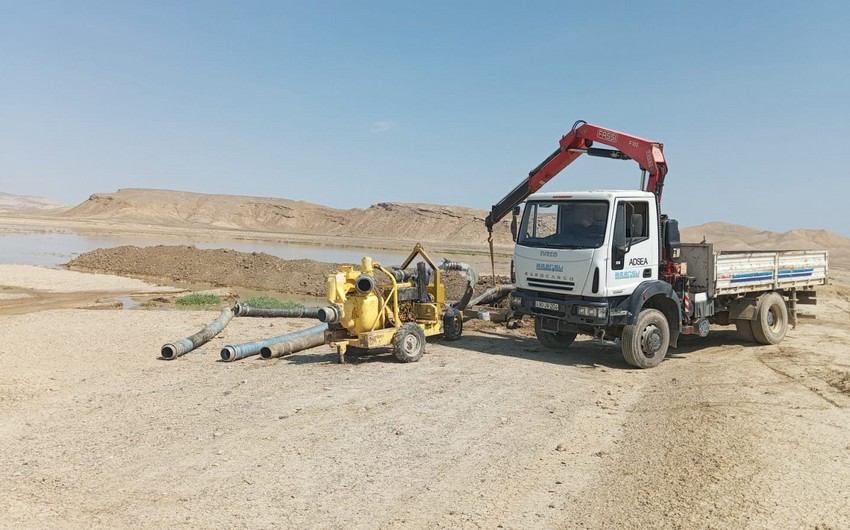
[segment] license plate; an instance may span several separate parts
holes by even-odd
[[[560,310],[559,309],[559,304],[550,302],[540,301],[535,301],[535,307],[541,309],[556,311]]]

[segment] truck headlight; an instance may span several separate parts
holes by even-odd
[[[593,318],[607,318],[607,307],[598,307],[580,306],[576,306],[576,315]]]

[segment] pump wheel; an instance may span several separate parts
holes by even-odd
[[[756,319],[752,321],[752,329],[753,335],[756,341],[763,344],[777,344],[782,341],[787,331],[788,321],[788,316],[787,307],[782,296],[775,292],[763,296],[758,303],[756,309]]]
[[[394,336],[392,342],[393,353],[398,360],[405,363],[418,361],[424,353],[425,343],[425,335],[423,330],[419,325],[414,322],[407,322],[400,327]]]
[[[752,321],[743,319],[738,319],[734,321],[736,328],[738,336],[743,340],[749,342],[757,342],[753,334],[752,325]]]
[[[652,368],[661,363],[666,355],[669,345],[670,335],[668,322],[663,313],[655,309],[645,309],[639,313],[636,324],[624,326],[622,334],[622,352],[625,360],[629,365],[641,368]]]
[[[569,347],[574,341],[577,335],[576,333],[562,332],[553,333],[544,329],[542,323],[542,319],[539,317],[535,317],[535,334],[538,340],[544,347],[557,350],[563,350]]]
[[[443,335],[446,340],[451,341],[458,340],[461,336],[463,328],[463,316],[461,312],[454,308],[449,308],[443,317],[444,331]]]

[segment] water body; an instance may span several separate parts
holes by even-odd
[[[407,256],[408,252],[377,251],[282,243],[260,242],[207,241],[175,238],[164,238],[129,236],[103,236],[83,235],[65,231],[44,233],[35,227],[30,228],[34,232],[27,232],[28,227],[15,226],[14,233],[0,233],[0,264],[20,264],[56,267],[66,263],[81,254],[95,249],[131,245],[143,247],[161,245],[193,245],[201,249],[229,249],[244,252],[262,252],[285,259],[312,259],[317,261],[358,264],[364,255],[369,255],[374,260],[386,265],[400,265]]]

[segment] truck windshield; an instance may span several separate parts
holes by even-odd
[[[607,222],[609,205],[607,201],[584,201],[573,200],[557,202],[531,202],[526,205],[517,243],[523,246],[570,249],[597,248],[603,245]]]

